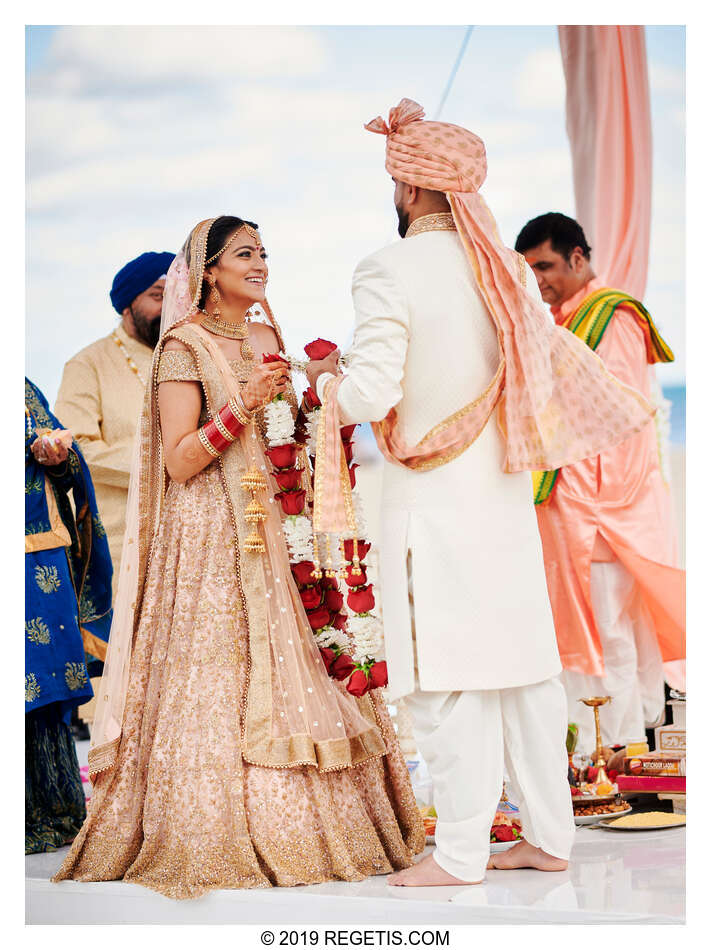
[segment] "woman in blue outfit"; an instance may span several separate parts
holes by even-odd
[[[72,710],[89,700],[94,693],[88,678],[101,672],[111,621],[111,590],[112,568],[105,532],[98,513],[90,473],[79,449],[51,412],[43,394],[26,378],[25,383],[25,549],[26,854],[52,850],[72,841],[87,814],[77,758],[69,724]]]

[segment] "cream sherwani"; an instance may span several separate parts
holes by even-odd
[[[436,860],[452,874],[468,881],[482,877],[489,851],[488,833],[501,790],[506,748],[511,780],[520,792],[529,841],[567,859],[574,830],[567,777],[565,696],[557,676],[561,669],[546,583],[529,473],[503,474],[504,448],[494,413],[476,441],[456,459],[428,472],[413,471],[385,462],[381,516],[381,591],[391,697],[407,696],[418,744],[433,778],[438,820]],[[499,358],[495,326],[482,299],[456,230],[425,230],[377,252],[359,264],[352,283],[356,325],[346,377],[337,394],[343,424],[381,420],[395,406],[406,443],[414,445],[436,425],[477,398],[494,377]],[[527,290],[540,300],[534,275],[528,270]],[[329,375],[323,374],[316,383],[320,398]]]
[[[107,534],[114,570],[114,597],[116,593],[125,526],[125,514],[134,438],[143,403],[144,384],[130,367],[125,355],[110,334],[83,349],[66,363],[55,407],[55,414],[73,434],[80,446],[91,471],[99,509]],[[149,379],[153,352],[150,347],[130,337],[119,325],[117,333],[144,381]]]

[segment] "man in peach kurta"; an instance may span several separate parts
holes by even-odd
[[[579,748],[588,753],[594,746],[593,720],[578,700],[583,696],[610,695],[612,702],[600,710],[603,741],[608,745],[643,739],[647,728],[661,720],[664,710],[664,663],[684,658],[684,572],[678,568],[676,534],[670,487],[661,471],[655,424],[651,420],[640,433],[598,455],[559,469],[549,496],[537,499],[538,520],[571,720],[580,724]],[[527,223],[515,244],[534,271],[545,303],[549,304],[556,323],[572,328],[606,285],[592,270],[588,245],[580,224],[561,214],[546,214]],[[632,299],[616,307],[594,348],[610,372],[650,400],[653,381],[651,362],[672,357],[655,328]]]

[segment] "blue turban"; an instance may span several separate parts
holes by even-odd
[[[146,252],[128,263],[115,275],[110,293],[110,299],[115,310],[120,314],[132,303],[134,299],[150,287],[159,279],[166,274],[175,256],[169,252]]]

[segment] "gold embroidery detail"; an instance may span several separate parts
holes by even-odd
[[[172,381],[196,381],[199,379],[194,357],[190,352],[171,350],[164,350],[159,360],[158,369],[157,383]]]
[[[60,581],[56,566],[44,566],[38,565],[35,570],[35,580],[39,588],[46,594],[51,594],[60,588]]]
[[[40,696],[41,689],[34,673],[30,673],[25,676],[25,701],[29,703],[33,701]]]
[[[27,637],[32,643],[45,645],[50,643],[51,638],[48,626],[44,623],[39,616],[25,623],[25,629]]]
[[[65,681],[70,691],[76,691],[88,683],[85,667],[83,663],[73,662],[67,662],[65,665]]]
[[[447,231],[456,231],[456,226],[452,213],[436,213],[420,217],[410,224],[406,233],[405,237],[411,237],[423,232],[440,230]]]

